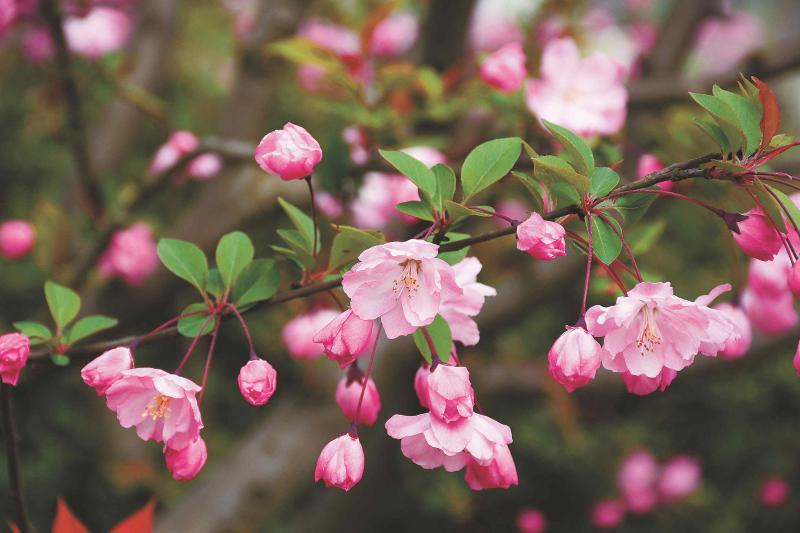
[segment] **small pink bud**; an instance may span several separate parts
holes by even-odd
[[[354,487],[361,479],[364,471],[364,453],[359,439],[348,434],[344,434],[330,442],[324,447],[318,459],[315,470],[315,481],[323,480],[327,487],[336,487],[348,491]]]
[[[564,386],[568,392],[572,392],[576,389],[585,385],[594,378],[597,370],[601,363],[604,351],[597,341],[583,328],[568,327],[566,331],[558,338],[549,351],[548,360],[550,374],[556,381]]]
[[[30,345],[29,338],[19,333],[11,333],[0,336],[0,377],[3,383],[16,386],[22,370],[26,364],[30,351]]]
[[[93,8],[83,15],[67,16],[63,23],[64,36],[71,52],[95,60],[106,54],[116,51],[124,47],[133,29],[133,20],[125,11],[108,7],[97,6]]]
[[[188,481],[196,477],[205,465],[207,458],[207,448],[206,444],[202,438],[198,436],[196,440],[183,449],[177,450],[167,447],[164,450],[164,455],[167,468],[171,473],[173,478],[178,481]]]
[[[349,380],[346,376],[339,381],[335,394],[335,399],[343,413],[348,419],[364,425],[371,426],[376,422],[381,406],[380,396],[377,388],[374,382],[371,378],[367,379],[366,387],[360,411],[356,420],[356,413],[363,386],[363,377],[359,380]]]
[[[36,241],[36,232],[34,227],[29,223],[23,220],[9,220],[0,224],[0,255],[8,260],[13,260],[18,259],[28,254],[34,246]]]
[[[355,360],[369,345],[373,338],[374,320],[363,320],[353,313],[352,309],[348,309],[337,316],[315,334],[312,339],[314,343],[321,344],[328,358],[339,363],[341,368],[345,368]]]
[[[761,486],[759,493],[759,499],[763,505],[770,507],[775,507],[783,505],[786,501],[790,491],[788,483],[782,477],[773,477],[765,480]]]
[[[677,375],[677,371],[664,367],[656,377],[651,378],[643,374],[639,375],[634,375],[628,372],[621,372],[622,378],[629,392],[633,394],[642,396],[651,394],[657,390],[664,391],[671,383]]]
[[[428,377],[428,405],[432,416],[449,423],[455,422],[473,415],[473,392],[469,377],[469,371],[464,367],[457,367],[444,364],[438,364]]]
[[[270,132],[262,139],[256,149],[255,159],[262,169],[266,172],[277,176],[286,181],[301,179],[309,176],[322,158],[322,153],[320,145],[304,128],[287,122],[282,129]]]
[[[517,226],[517,246],[518,250],[524,251],[536,259],[545,260],[552,260],[560,256],[566,255],[565,242],[564,238],[565,230],[560,224],[544,220],[539,213],[534,212],[528,219]]]
[[[617,485],[624,500],[629,510],[635,513],[644,513],[654,508],[657,502],[656,484],[659,476],[659,467],[655,458],[649,451],[639,450],[630,454],[623,463],[618,473],[617,480]]]
[[[606,499],[596,503],[592,511],[591,519],[595,527],[602,529],[609,529],[614,528],[621,524],[625,515],[625,507],[621,501],[613,499]]]
[[[540,510],[532,508],[526,508],[521,510],[517,517],[517,527],[520,533],[543,533],[547,527],[547,521],[545,516]]]
[[[732,233],[734,240],[744,252],[749,256],[762,261],[771,261],[782,247],[781,237],[771,223],[768,218],[760,208],[756,207],[746,213],[748,218],[738,223],[740,233]]]
[[[420,366],[415,375],[414,382],[414,389],[420,404],[424,408],[429,409],[428,400],[428,378],[430,375],[430,368],[426,363]]]
[[[205,180],[215,177],[221,171],[223,164],[221,157],[213,153],[203,153],[192,160],[187,167],[187,173],[193,178],[199,180]]]
[[[690,456],[680,455],[671,459],[663,466],[658,483],[658,489],[662,499],[668,502],[676,502],[685,498],[695,491],[699,486],[701,482],[701,470],[699,462]]]
[[[276,390],[277,382],[277,372],[266,360],[259,358],[251,360],[241,368],[238,377],[239,388],[242,395],[248,403],[258,406],[263,405],[270,399]]]
[[[382,20],[374,29],[369,47],[371,55],[382,57],[392,57],[402,55],[410,49],[417,37],[419,26],[417,18],[413,14],[400,12],[392,15]]]
[[[468,463],[465,479],[470,488],[476,491],[495,488],[507,488],[518,485],[518,476],[513,458],[507,445],[504,444],[500,445],[496,444],[494,447],[494,455],[490,462],[486,464],[482,464],[474,460]]]
[[[520,88],[527,74],[526,67],[526,57],[520,43],[516,42],[511,42],[498,49],[486,58],[480,66],[480,76],[488,84],[504,92],[513,92]]]
[[[134,362],[130,349],[126,347],[117,347],[105,352],[93,360],[81,369],[81,376],[86,384],[95,389],[98,395],[102,396],[105,392],[116,380],[120,378],[123,371],[128,370],[133,367]]]

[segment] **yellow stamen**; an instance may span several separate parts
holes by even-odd
[[[159,394],[147,405],[144,411],[141,415],[142,418],[149,417],[154,421],[160,418],[168,419],[171,409],[169,406],[172,399],[169,397],[162,394]]]
[[[637,341],[637,346],[639,349],[642,356],[646,355],[645,352],[652,353],[657,345],[661,344],[662,340],[658,327],[655,320],[654,311],[648,307],[645,307],[643,311],[642,330]]]
[[[397,300],[405,289],[408,293],[409,298],[413,298],[420,287],[418,281],[420,270],[420,260],[409,259],[400,264],[403,268],[400,277],[393,282],[393,292]]]

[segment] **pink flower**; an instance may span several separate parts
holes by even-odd
[[[333,195],[325,191],[315,192],[315,198],[316,206],[321,213],[329,218],[334,219],[341,217],[344,212],[344,207],[340,199]]]
[[[550,349],[548,355],[548,365],[551,376],[559,383],[563,385],[568,392],[572,392],[576,389],[585,385],[594,378],[604,356],[604,351],[597,341],[582,328],[574,327],[567,327],[566,331],[562,333]]]
[[[17,9],[17,0],[0,0],[0,37],[2,37],[7,30],[13,25],[18,14]]]
[[[534,258],[542,260],[552,260],[558,257],[566,255],[565,242],[564,238],[565,230],[560,224],[544,220],[539,213],[533,212],[528,219],[518,225],[516,229],[517,239],[517,249],[526,252]]]
[[[741,302],[742,307],[753,325],[762,332],[769,335],[777,335],[790,330],[798,323],[798,315],[794,307],[794,301],[791,293],[787,292],[773,295],[767,294],[748,288],[742,294]]]
[[[350,157],[352,162],[356,165],[364,165],[369,159],[370,153],[367,138],[360,128],[353,126],[349,126],[342,131],[342,138],[347,144],[350,150]]]
[[[199,180],[206,180],[214,177],[221,171],[223,164],[221,157],[213,153],[203,153],[194,158],[187,166],[187,173],[193,178]]]
[[[617,485],[629,510],[635,513],[643,513],[651,510],[657,504],[657,497],[656,486],[659,474],[659,469],[657,461],[650,452],[643,450],[632,452],[625,460],[618,473],[617,480]]]
[[[9,220],[0,224],[0,255],[8,260],[14,260],[25,256],[32,250],[36,242],[37,235],[34,226],[25,220]]]
[[[427,166],[431,168],[437,164],[445,164],[447,159],[444,153],[437,149],[429,146],[413,146],[402,149],[401,151],[411,156],[420,161]]]
[[[344,58],[354,58],[360,55],[360,44],[358,35],[348,28],[340,25],[329,22],[316,19],[312,19],[303,23],[298,31],[298,35],[320,46],[329,50],[338,56]]]
[[[621,376],[625,384],[628,391],[633,394],[641,396],[648,395],[658,390],[663,392],[671,383],[677,375],[677,371],[666,367],[665,366],[656,377],[651,378],[643,374],[639,375],[634,375],[628,372],[622,372]]]
[[[124,47],[132,31],[132,20],[124,11],[105,7],[95,7],[83,16],[70,16],[65,19],[63,24],[64,34],[69,48],[72,52],[90,59],[97,59],[106,54],[117,51]]]
[[[738,338],[732,338],[727,342],[719,353],[720,356],[726,359],[737,359],[743,357],[749,349],[752,338],[752,330],[750,321],[743,309],[728,303],[720,303],[715,306],[716,309],[726,314],[730,320],[734,323],[738,331]]]
[[[468,257],[453,266],[456,283],[463,290],[462,294],[455,297],[443,298],[439,312],[451,328],[453,341],[458,341],[468,347],[478,343],[480,336],[478,326],[471,317],[476,316],[481,310],[487,296],[496,296],[496,289],[477,282],[477,276],[483,266],[476,257]]]
[[[199,148],[200,143],[197,137],[191,132],[182,130],[171,133],[166,142],[158,148],[150,163],[149,172],[152,174],[159,174],[167,170],[178,162],[183,157]]]
[[[26,364],[30,351],[30,342],[28,337],[18,333],[11,333],[0,336],[0,378],[4,384],[16,386],[22,370]]]
[[[532,508],[525,508],[519,512],[516,522],[519,533],[543,533],[547,527],[547,521],[545,516],[540,510]]]
[[[356,420],[356,413],[363,386],[363,377],[359,380],[354,380],[344,377],[339,382],[335,394],[335,399],[343,413],[347,418],[361,424],[372,426],[377,419],[381,406],[380,395],[374,382],[371,378],[367,379],[362,405]]]
[[[480,76],[488,84],[504,92],[513,92],[519,89],[527,75],[526,66],[526,57],[520,43],[514,42],[505,45],[488,56],[480,66]]]
[[[692,59],[693,70],[712,77],[725,73],[736,67],[745,59],[762,45],[764,41],[764,29],[758,18],[747,11],[739,11],[725,17],[710,18],[701,24],[697,31],[694,44],[695,48]]]
[[[770,507],[775,507],[783,505],[787,500],[790,490],[788,483],[782,477],[772,477],[765,480],[761,486],[759,493],[759,499],[763,505]]]
[[[530,216],[531,212],[530,208],[522,201],[514,199],[507,200],[503,200],[496,206],[496,213],[517,221],[522,221],[526,219]],[[505,227],[508,223],[498,218],[494,218],[500,227]]]
[[[776,297],[788,294],[791,290],[789,286],[789,279],[792,268],[792,264],[785,249],[781,249],[777,254],[773,260],[768,261],[754,260],[750,260],[749,265],[747,285],[747,290],[754,292],[763,297]]]
[[[592,522],[595,527],[602,529],[609,529],[614,528],[621,524],[624,519],[625,513],[625,509],[624,505],[621,501],[614,499],[606,499],[597,502],[593,508],[591,516]]]
[[[495,488],[507,488],[518,485],[518,476],[513,458],[507,445],[495,445],[495,449],[493,458],[489,463],[485,465],[473,460],[467,464],[465,479],[470,488],[476,491]]]
[[[457,422],[462,419],[471,417],[473,413],[473,399],[474,393],[470,382],[468,369],[462,366],[458,367],[445,364],[439,364],[428,375],[428,406],[433,416],[448,423]]]
[[[469,41],[471,48],[475,51],[493,51],[505,44],[512,42],[524,42],[524,37],[516,13],[509,9],[508,2],[502,1],[484,1],[477,3],[470,20]]]
[[[122,377],[122,372],[133,368],[134,363],[131,351],[128,347],[117,347],[103,353],[81,369],[81,376],[84,382],[95,390],[101,397],[112,384]]]
[[[643,154],[639,159],[637,169],[637,174],[640,179],[666,168],[654,154]],[[657,183],[658,187],[664,190],[668,191],[673,188],[674,182],[668,180]]]
[[[120,276],[130,285],[139,286],[158,269],[159,262],[156,246],[150,227],[144,223],[137,223],[127,229],[117,231],[112,238],[110,243],[98,262],[98,270],[106,277]]]
[[[456,283],[454,269],[441,259],[436,258],[439,246],[422,240],[413,239],[403,242],[393,242],[369,248],[360,254],[359,261],[343,277],[342,284],[344,291],[351,299],[351,307],[357,316],[365,320],[380,318],[386,335],[390,339],[413,333],[418,328],[430,324],[438,313],[442,301],[460,296],[463,291]]]
[[[199,435],[197,439],[184,448],[177,450],[165,446],[164,453],[165,461],[168,469],[172,475],[173,479],[180,481],[188,481],[196,477],[205,465],[207,458],[207,447],[205,442]]]
[[[22,37],[21,46],[24,57],[33,62],[39,62],[47,60],[53,57],[54,49],[51,37],[46,27],[42,26],[33,26],[25,29],[24,33]]]
[[[330,442],[324,447],[317,461],[315,471],[315,481],[324,480],[326,486],[339,488],[348,491],[361,480],[364,468],[364,454],[359,439],[348,434],[344,434]]]
[[[319,143],[302,127],[287,122],[282,129],[270,132],[262,139],[256,149],[255,159],[264,172],[278,176],[285,181],[302,179],[310,175],[322,158],[322,152]]]
[[[352,206],[354,224],[358,227],[369,229],[384,229],[394,220],[398,219],[407,223],[415,221],[416,219],[395,209],[396,205],[403,202],[420,200],[418,188],[405,176],[398,174],[390,174],[379,172],[367,172],[364,177],[364,181]]]
[[[676,502],[685,498],[695,491],[699,487],[701,480],[701,471],[699,462],[695,459],[691,457],[683,455],[678,455],[669,460],[663,467],[658,482],[658,489],[662,499],[668,502]]]
[[[551,41],[545,46],[541,67],[542,78],[529,81],[526,91],[526,99],[529,109],[540,118],[559,124],[583,136],[606,135],[618,132],[624,124],[626,116],[627,91],[623,83],[625,69],[616,61],[600,52],[582,60],[577,46],[571,38],[562,38]]]
[[[198,438],[203,425],[196,397],[201,388],[193,382],[185,378],[155,368],[135,368],[123,371],[121,376],[105,391],[107,406],[116,413],[120,425],[125,428],[136,427],[137,434],[141,439],[162,442],[169,448],[179,450],[188,446]]]
[[[321,329],[315,333],[312,339],[314,343],[321,344],[325,353],[329,359],[338,362],[341,368],[345,368],[352,363],[366,350],[370,348],[371,342],[375,340],[374,330],[376,334],[380,328],[375,328],[373,320],[361,320],[350,308],[337,316]]]
[[[402,55],[409,50],[417,38],[419,27],[418,19],[410,13],[396,13],[384,19],[374,28],[369,46],[371,55],[381,57],[393,57]]]
[[[756,207],[746,213],[747,219],[738,223],[740,233],[732,233],[734,240],[745,253],[751,257],[764,261],[771,261],[782,247],[782,240],[772,223],[761,209]]]
[[[282,331],[282,340],[291,356],[300,359],[315,359],[323,355],[325,351],[323,343],[316,341],[316,334],[325,327],[340,314],[331,309],[317,309],[297,316],[285,324]]]
[[[259,358],[249,360],[240,370],[238,377],[238,383],[240,392],[247,402],[253,405],[258,406],[266,404],[275,392],[277,385],[277,373],[270,363],[263,359]]]
[[[428,379],[431,373],[430,368],[427,364],[423,363],[416,372],[414,379],[414,389],[420,405],[424,408],[429,408],[428,399]],[[798,370],[798,374],[800,375],[800,370]]]
[[[699,302],[691,302],[675,296],[670,283],[655,283],[641,282],[625,296],[618,297],[616,305],[610,307],[594,306],[586,312],[587,331],[596,337],[604,337],[603,345],[608,355],[604,357],[603,366],[609,370],[656,378],[666,368],[681,370],[692,363],[696,354],[716,355],[716,351],[738,336],[737,328],[723,312],[706,307],[721,290],[730,290],[730,285],[719,286]]]
[[[313,92],[321,90],[323,87],[327,72],[324,68],[314,64],[302,64],[298,66],[296,74],[299,86],[306,91]]]

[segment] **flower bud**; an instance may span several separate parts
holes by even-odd
[[[430,375],[430,368],[426,363],[420,366],[415,375],[414,382],[414,389],[420,404],[424,408],[429,409],[428,398],[428,378]]]
[[[370,320],[363,320],[353,313],[352,309],[348,309],[337,316],[321,329],[313,337],[313,342],[321,344],[328,358],[339,363],[340,367],[344,368],[350,364],[368,347],[373,334],[374,322]]]
[[[521,510],[517,517],[517,527],[520,533],[543,533],[547,527],[547,521],[543,513],[537,509],[531,508],[526,508]]]
[[[0,224],[0,256],[8,260],[13,260],[18,259],[28,254],[34,246],[36,241],[36,232],[34,227],[26,221],[22,220],[9,220]]]
[[[759,499],[763,505],[770,507],[777,507],[783,505],[788,497],[790,489],[788,484],[782,477],[772,477],[765,480],[761,486],[759,493]]]
[[[255,159],[262,169],[266,172],[277,176],[286,181],[302,179],[310,175],[322,158],[322,153],[320,145],[304,128],[287,122],[282,129],[270,132],[262,139],[256,149]]]
[[[330,442],[324,447],[317,461],[315,471],[315,481],[322,479],[327,487],[336,487],[348,491],[361,480],[364,469],[364,453],[359,439],[348,434],[344,434]]]
[[[470,417],[473,413],[473,392],[469,377],[469,371],[464,367],[457,367],[444,364],[438,364],[428,377],[428,405],[432,415],[448,423],[455,422],[461,419]]]
[[[167,468],[171,473],[173,478],[178,481],[188,481],[196,477],[205,465],[207,458],[207,447],[202,437],[199,437],[183,449],[177,450],[167,447],[164,450],[164,455]]]
[[[29,338],[19,333],[11,333],[0,336],[0,377],[3,383],[15,386],[17,384],[20,374],[28,359],[30,351],[30,345]]]
[[[480,76],[488,84],[504,92],[513,92],[520,88],[527,74],[526,67],[526,58],[520,42],[512,42],[505,45],[488,56],[480,66]]]
[[[739,233],[732,233],[734,240],[744,252],[749,256],[762,261],[771,261],[781,248],[782,244],[781,238],[777,231],[769,220],[766,214],[757,206],[746,213],[748,218],[738,223]]]
[[[548,364],[550,373],[554,379],[565,387],[568,392],[572,392],[576,389],[585,385],[594,378],[597,370],[601,363],[604,351],[598,342],[583,328],[568,327],[566,331],[558,338],[549,351],[548,356]]]
[[[360,411],[356,420],[356,413],[363,386],[363,377],[359,380],[352,380],[346,377],[339,381],[335,394],[335,399],[345,416],[359,424],[364,424],[371,427],[377,419],[381,406],[380,395],[374,382],[371,378],[367,379],[366,386]]]
[[[238,377],[238,383],[240,391],[242,395],[248,403],[258,406],[263,405],[270,399],[276,390],[277,382],[277,372],[267,361],[260,358],[256,358],[251,360],[241,368]]]
[[[539,213],[534,212],[527,220],[518,225],[516,230],[518,250],[524,251],[536,259],[545,260],[552,260],[560,256],[566,255],[564,235],[566,230],[560,224],[544,220]]]
[[[701,480],[701,471],[700,466],[697,460],[687,456],[680,455],[671,459],[663,466],[658,483],[658,489],[662,499],[668,502],[676,502],[681,500],[688,496],[699,487]]]
[[[103,353],[81,369],[81,376],[86,384],[95,389],[98,395],[102,396],[105,392],[116,380],[120,378],[123,371],[131,369],[134,363],[130,349],[126,347],[117,347]]]
[[[617,477],[617,484],[629,510],[635,513],[643,513],[651,510],[657,503],[656,485],[659,474],[659,469],[657,461],[649,451],[641,450],[632,453],[624,460]]]
[[[612,499],[606,499],[596,503],[592,511],[591,519],[594,526],[601,529],[609,529],[617,527],[623,521],[625,514],[625,507],[621,501]]]

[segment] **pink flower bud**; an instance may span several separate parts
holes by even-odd
[[[576,389],[585,385],[594,378],[603,358],[604,350],[594,338],[583,328],[568,327],[566,331],[558,338],[549,351],[548,356],[549,370],[551,375],[556,381],[564,386],[568,392],[572,392]]]
[[[734,240],[744,252],[749,256],[762,261],[771,261],[782,247],[782,241],[777,231],[761,209],[756,207],[746,213],[748,218],[738,223],[740,234],[732,233]]]
[[[428,378],[430,375],[430,368],[426,363],[420,366],[415,375],[414,382],[414,389],[420,404],[424,408],[429,409],[428,400]]]
[[[438,364],[428,377],[428,405],[432,415],[448,423],[455,422],[473,415],[473,392],[469,378],[469,371],[464,367],[457,367],[444,364]]]
[[[800,262],[796,262],[792,267],[788,277],[788,284],[790,289],[795,297],[796,298],[800,298]]]
[[[534,258],[542,260],[552,260],[560,256],[566,255],[564,235],[566,230],[560,224],[544,220],[539,213],[533,212],[529,218],[517,226],[517,246],[518,250],[524,251]]]
[[[270,399],[276,390],[277,382],[277,373],[273,367],[265,360],[258,358],[251,360],[241,368],[238,377],[238,383],[240,391],[242,395],[248,403],[258,406],[263,405]]]
[[[625,515],[625,507],[621,501],[613,499],[607,499],[597,502],[593,508],[591,516],[592,522],[595,527],[602,529],[609,529],[614,528],[621,524]]]
[[[364,453],[359,439],[348,434],[344,434],[330,442],[324,447],[317,461],[315,471],[315,481],[324,480],[327,487],[336,487],[348,491],[361,480],[364,469]]]
[[[490,85],[504,92],[513,92],[520,88],[527,74],[526,67],[526,57],[520,43],[512,42],[505,45],[488,56],[480,66],[480,74],[482,79]]]
[[[178,130],[171,133],[166,142],[157,149],[150,163],[149,172],[152,174],[159,174],[164,172],[177,163],[180,159],[198,148],[200,144],[199,139],[191,132],[182,130]]]
[[[13,260],[18,259],[28,254],[34,246],[36,241],[36,232],[34,227],[29,223],[23,220],[9,220],[0,224],[0,255],[8,260]]]
[[[353,313],[352,309],[348,309],[337,316],[315,334],[312,339],[314,343],[321,344],[328,358],[339,363],[341,368],[345,368],[354,361],[364,350],[368,348],[373,337],[374,321],[363,320]]]
[[[543,513],[537,509],[531,508],[526,508],[521,510],[517,517],[517,527],[520,533],[543,533],[547,527],[547,520]]]
[[[215,177],[221,170],[223,165],[221,157],[219,155],[212,153],[203,153],[192,160],[187,166],[187,172],[193,179],[204,180]]]
[[[95,389],[98,395],[102,396],[105,392],[114,382],[120,378],[123,371],[131,369],[134,363],[130,349],[126,347],[117,347],[105,352],[93,360],[81,369],[81,376],[86,384]]]
[[[199,435],[196,440],[183,449],[177,450],[167,447],[164,450],[164,454],[166,465],[175,480],[180,481],[188,481],[196,477],[205,465],[207,458],[207,447],[205,442]]]
[[[699,463],[696,459],[684,455],[680,455],[671,459],[663,466],[658,483],[658,489],[662,499],[668,502],[676,502],[681,500],[693,493],[699,486],[701,481],[701,471]]]
[[[733,339],[727,342],[723,348],[718,354],[725,359],[737,359],[743,357],[749,350],[752,338],[752,329],[750,321],[745,312],[741,308],[728,303],[722,303],[715,306],[714,308],[723,312],[736,325],[739,335]]]
[[[634,375],[628,372],[621,372],[622,378],[629,392],[642,396],[651,394],[657,390],[664,391],[671,383],[677,375],[677,371],[666,367],[663,367],[659,374],[655,377],[651,378],[643,374],[639,375]]]
[[[782,477],[773,477],[765,480],[760,488],[759,495],[759,499],[763,505],[770,507],[775,507],[783,505],[786,501],[788,497],[790,489],[788,484]]]
[[[29,338],[19,333],[11,333],[0,336],[0,377],[3,383],[15,386],[17,383],[22,370],[26,364],[30,351],[30,345]]]
[[[299,359],[315,359],[323,355],[325,351],[322,343],[316,340],[316,334],[340,315],[332,309],[317,309],[299,315],[287,322],[282,331],[282,339],[290,355]]]
[[[45,26],[31,26],[26,29],[22,37],[21,45],[23,54],[25,58],[33,62],[40,62],[51,59],[54,54],[54,47],[49,32]]]
[[[482,464],[474,460],[468,462],[465,479],[472,490],[480,490],[496,488],[507,488],[518,485],[518,476],[513,458],[507,445],[504,444],[500,445],[494,445],[494,454],[492,460],[487,464]]]
[[[617,477],[617,485],[630,511],[637,513],[643,513],[651,510],[657,503],[656,485],[659,474],[659,467],[657,461],[649,451],[639,450],[630,454],[622,464]]]
[[[377,388],[374,382],[371,378],[367,379],[366,387],[360,412],[358,414],[358,419],[356,419],[356,413],[363,386],[363,377],[359,380],[350,380],[346,377],[339,381],[335,394],[335,399],[343,413],[347,418],[361,424],[372,426],[377,419],[381,406],[380,396]]]
[[[98,269],[104,276],[111,277],[118,276],[124,279],[129,285],[138,286],[144,283],[155,271],[158,267],[159,263],[156,246],[150,227],[143,223],[137,223],[127,229],[118,231],[113,236],[110,243],[98,262]]]
[[[374,29],[369,47],[371,55],[382,57],[392,57],[402,55],[410,49],[417,37],[419,26],[417,18],[409,13],[396,13],[382,20]]]
[[[266,172],[277,176],[286,181],[301,179],[309,176],[322,158],[322,153],[320,145],[304,128],[287,122],[282,129],[270,132],[262,139],[256,149],[255,159],[261,168]]]

